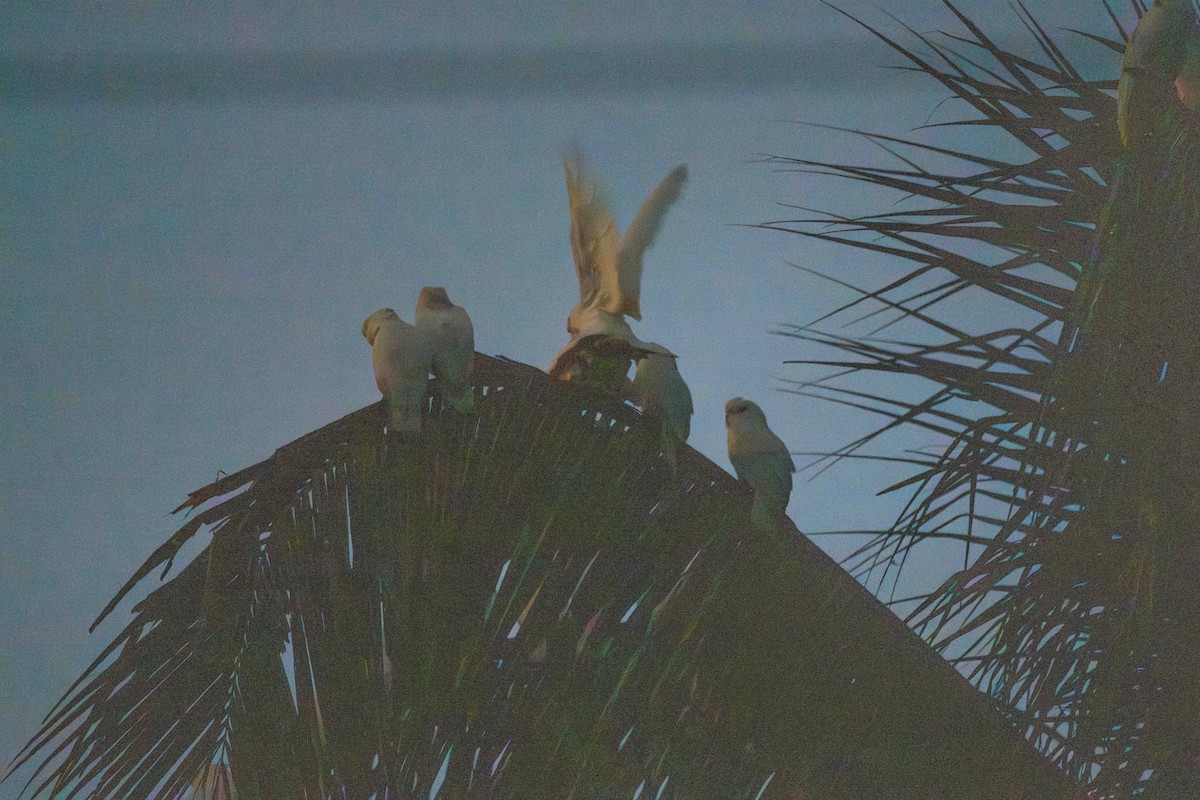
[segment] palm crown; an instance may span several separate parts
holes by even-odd
[[[790,335],[840,353],[802,362],[836,369],[793,390],[880,413],[887,423],[828,457],[883,457],[910,465],[911,475],[885,490],[908,493],[909,501],[891,529],[878,532],[849,562],[859,576],[887,591],[912,549],[954,543],[964,555],[936,590],[908,600],[908,621],[987,693],[1001,701],[1025,734],[1099,796],[1191,796],[1198,789],[1197,665],[1184,626],[1199,610],[1193,567],[1200,558],[1200,471],[1195,469],[1197,376],[1200,372],[1195,303],[1200,247],[1197,124],[1166,81],[1146,94],[1160,101],[1136,103],[1138,136],[1123,148],[1118,132],[1117,69],[1130,34],[1110,8],[1115,36],[1075,35],[1112,50],[1110,76],[1085,78],[1053,37],[1021,6],[1019,10],[1041,53],[1034,60],[1007,51],[947,1],[965,33],[918,36],[921,53],[878,35],[974,111],[954,126],[982,126],[1022,145],[1026,155],[1013,159],[865,133],[897,156],[898,166],[859,166],[775,157],[784,167],[840,177],[898,193],[910,208],[851,218],[832,214],[766,225],[902,259],[913,267],[880,289],[857,289],[860,298]],[[948,442],[937,454],[872,452],[867,448],[900,425],[934,432]],[[847,336],[823,324],[857,310],[867,332]],[[895,396],[852,382],[865,373],[897,378]],[[899,386],[914,376],[934,385],[924,399],[912,400]],[[994,312],[971,319],[953,306],[966,297]],[[845,287],[855,278],[823,275]]]

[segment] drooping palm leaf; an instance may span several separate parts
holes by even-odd
[[[904,274],[790,335],[840,352],[839,357],[798,362],[835,368],[821,380],[797,383],[795,391],[874,411],[887,422],[828,458],[860,456],[885,433],[909,425],[941,435],[947,443],[939,456],[913,459],[914,473],[886,490],[909,492],[910,501],[891,529],[880,532],[849,561],[862,579],[887,592],[912,549],[950,542],[965,551],[939,588],[913,600],[908,622],[996,699],[1052,759],[1092,786],[1096,797],[1189,796],[1200,791],[1200,670],[1181,625],[1200,615],[1200,597],[1188,575],[1200,558],[1196,406],[1200,360],[1193,286],[1200,278],[1197,126],[1177,113],[1162,122],[1155,142],[1128,154],[1119,146],[1114,91],[1127,29],[1110,9],[1119,37],[1072,40],[1113,50],[1110,76],[1087,79],[1022,5],[1020,11],[1042,54],[1036,61],[1006,51],[948,2],[967,34],[917,35],[922,54],[872,31],[967,104],[974,114],[957,123],[997,131],[1025,147],[1026,155],[1011,159],[867,133],[900,157],[896,167],[837,165],[790,158],[773,158],[780,167],[845,179],[902,194],[908,209],[854,218],[828,214],[766,225],[911,262]],[[934,392],[914,401],[898,380],[894,394],[878,386],[890,377],[931,381]],[[863,333],[848,335],[828,329],[853,314]],[[853,289],[860,279],[829,276]],[[973,318],[965,302],[988,311]],[[881,376],[866,386],[856,376]]]
[[[749,489],[688,447],[673,470],[659,451],[658,426],[611,397],[596,397],[521,364],[476,356],[479,417],[461,416],[435,401],[421,442],[402,445],[383,434],[383,407],[370,406],[280,449],[270,459],[199,490],[183,505],[212,527],[212,541],[196,560],[134,607],[134,621],[59,704],[16,764],[28,763],[39,796],[175,797],[213,762],[228,763],[239,798],[415,796],[502,798],[884,796],[1072,797],[1071,784],[1036,753],[969,684],[792,527],[769,534],[749,526]],[[166,564],[197,527],[188,524],[134,574],[142,577]]]

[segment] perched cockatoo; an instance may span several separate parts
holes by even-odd
[[[677,369],[676,359],[656,354],[650,354],[638,361],[630,392],[631,398],[647,414],[658,418],[662,424],[662,447],[664,456],[674,469],[676,462],[676,450],[678,445],[687,441],[690,431],[690,420],[694,410],[690,390]]]
[[[434,357],[434,339],[427,330],[410,325],[399,318],[394,309],[386,308],[375,311],[363,321],[362,333],[372,347],[372,359],[377,385],[389,407],[389,430],[406,438],[418,437],[422,428],[422,413],[426,404],[428,380]]]
[[[421,289],[414,317],[414,326],[428,331],[435,344],[432,366],[432,371],[438,379],[445,397],[461,413],[471,413],[474,409],[472,376],[474,349],[473,326],[466,310],[451,303],[444,288],[427,286]]]
[[[758,405],[741,397],[735,397],[725,404],[725,417],[728,436],[728,455],[739,479],[748,483],[756,491],[751,514],[754,524],[761,528],[774,528],[785,511],[792,488],[792,474],[797,470],[786,445],[768,426],[764,413]]]
[[[687,178],[686,164],[673,169],[648,196],[622,238],[619,232],[610,206],[577,152],[572,152],[564,161],[571,221],[570,238],[580,291],[580,300],[568,316],[567,329],[572,338],[551,364],[549,372],[565,379],[589,380],[590,376],[561,366],[560,362],[573,359],[572,352],[585,337],[601,334],[628,342],[639,348],[669,356],[674,355],[660,345],[636,339],[625,317],[640,320],[640,285],[644,254],[655,238],[668,208],[678,197]]]
[[[1135,28],[1126,47],[1118,89],[1118,124],[1123,144],[1129,146],[1150,135],[1162,114],[1176,98],[1176,82],[1184,62],[1188,42],[1196,36],[1197,21],[1191,0],[1156,0]]]
[[[1200,111],[1200,31],[1190,37],[1185,48],[1185,56],[1175,83],[1176,91],[1180,101],[1192,112]]]

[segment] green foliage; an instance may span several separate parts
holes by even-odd
[[[134,620],[62,700],[14,766],[37,764],[30,786],[36,796],[174,797],[212,761],[228,762],[239,798],[393,797],[582,798],[641,797],[771,798],[776,797],[1067,797],[1070,788],[963,679],[791,526],[769,533],[750,527],[750,490],[685,445],[672,469],[659,451],[659,426],[613,398],[596,396],[523,365],[476,355],[478,416],[463,416],[434,400],[422,440],[403,444],[384,434],[382,405],[370,406],[280,449],[270,459],[193,493],[184,507],[199,513],[145,563],[117,599],[172,556],[205,523],[213,538],[202,554],[134,607]]]
[[[946,541],[963,546],[963,560],[937,589],[917,599],[908,622],[1009,710],[1009,714],[1054,761],[1091,786],[1095,797],[1193,797],[1200,789],[1200,669],[1185,622],[1200,615],[1195,573],[1200,557],[1200,483],[1196,405],[1200,364],[1195,286],[1200,279],[1200,125],[1177,104],[1158,121],[1155,136],[1122,151],[1116,127],[1115,79],[1084,79],[1052,37],[1020,6],[1042,58],[1034,61],[1005,50],[948,2],[967,35],[918,36],[927,57],[876,33],[975,112],[960,123],[1003,134],[1027,152],[1012,160],[869,134],[902,161],[898,168],[849,166],[780,158],[777,163],[901,192],[912,208],[856,218],[832,215],[767,225],[907,260],[915,267],[829,316],[855,310],[880,324],[864,335],[845,336],[815,324],[790,333],[840,352],[840,357],[800,362],[837,368],[833,374],[795,391],[878,412],[887,423],[829,457],[868,457],[863,448],[899,425],[915,426],[945,438],[940,454],[901,454],[913,473],[885,491],[907,491],[911,499],[891,529],[879,533],[852,560],[858,575],[885,590],[913,548]],[[894,395],[864,391],[847,380],[863,373],[922,378],[936,387],[922,399],[909,402],[899,381]],[[1109,10],[1121,40],[1089,36],[1084,45],[1110,47],[1115,72],[1126,33]],[[947,166],[929,169],[902,151],[914,149]],[[896,324],[913,333],[906,341],[880,335]],[[991,311],[972,318],[954,298]],[[847,287],[855,280],[826,276]]]

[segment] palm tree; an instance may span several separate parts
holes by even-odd
[[[238,798],[420,797],[547,798],[644,797],[1073,798],[1073,787],[1004,721],[989,702],[792,526],[772,532],[751,526],[751,491],[695,451],[683,446],[673,466],[661,451],[660,425],[617,399],[554,380],[532,367],[479,355],[476,360],[477,416],[465,416],[432,399],[424,436],[412,444],[385,435],[383,404],[367,407],[279,449],[271,458],[198,490],[181,507],[193,516],[138,569],[102,614],[103,619],[142,578],[171,563],[186,541],[207,529],[213,536],[201,554],[133,607],[133,618],[64,697],[13,766],[27,769],[32,796],[178,798],[192,791],[225,792],[224,766]]]
[[[1089,786],[1090,797],[1185,797],[1200,794],[1200,664],[1187,621],[1199,618],[1200,496],[1196,285],[1200,278],[1200,127],[1174,96],[1151,126],[1154,134],[1123,149],[1117,129],[1116,76],[1129,28],[1105,5],[1116,32],[1111,38],[1077,33],[1074,43],[1111,50],[1107,77],[1085,78],[1062,47],[1020,3],[1017,9],[1037,45],[1039,58],[1026,58],[999,45],[949,1],[963,34],[916,35],[920,52],[868,27],[920,71],[941,83],[972,112],[952,124],[999,132],[1025,150],[1018,159],[863,133],[898,157],[895,166],[859,166],[780,157],[771,160],[782,168],[836,176],[899,195],[908,205],[864,217],[827,214],[765,225],[894,257],[910,265],[882,288],[860,288],[854,276],[824,275],[860,297],[815,323],[786,332],[839,354],[797,362],[827,368],[820,380],[795,383],[790,390],[881,414],[885,424],[824,458],[883,458],[909,465],[910,475],[883,491],[908,493],[908,503],[889,530],[876,531],[847,565],[884,595],[893,590],[906,557],[917,548],[960,546],[939,587],[906,601],[908,623],[993,698],[1052,761]],[[935,454],[870,449],[903,425],[934,433],[946,442]],[[866,373],[897,380],[894,395],[853,382]],[[904,382],[916,377],[934,388],[921,399],[909,401]],[[967,300],[995,312],[972,320],[953,306]],[[852,311],[860,325],[855,336],[828,327]],[[976,320],[1003,316],[998,326]],[[1138,18],[1147,7],[1132,0]]]

